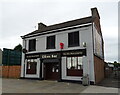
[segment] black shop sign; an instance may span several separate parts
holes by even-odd
[[[42,54],[41,53],[40,58],[45,59],[51,59],[56,58],[60,58],[60,55],[57,53],[53,54]]]
[[[63,52],[62,55],[63,56],[86,56],[86,49],[82,49],[80,50],[68,51]]]

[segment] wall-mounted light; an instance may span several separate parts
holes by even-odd
[[[35,40],[38,41],[38,39]]]
[[[83,47],[86,47],[86,42],[83,42]]]
[[[29,52],[26,50],[28,49],[23,48],[22,52],[25,53]]]

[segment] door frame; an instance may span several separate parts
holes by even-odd
[[[61,58],[59,59],[42,59],[41,65],[42,63],[42,70],[41,68],[42,75],[40,75],[44,78],[42,79],[45,79],[45,74],[44,76],[45,72],[45,69],[44,68],[45,64],[50,63],[58,63],[59,67],[59,69],[58,67],[59,71],[58,74],[59,72],[59,77],[57,81],[61,81],[62,80],[61,77],[62,77],[61,74],[62,73],[61,70],[62,72],[61,64],[62,66],[61,62]]]
[[[52,63],[50,62],[50,63],[44,63],[44,78],[45,80],[58,80],[60,75],[61,75],[59,74],[60,70],[59,70],[59,63],[58,62],[56,63],[56,62],[54,62]],[[55,72],[49,71],[49,70],[52,70],[52,69],[54,66],[58,65],[58,72],[55,71]],[[55,77],[49,77],[50,72],[51,74],[53,74],[53,76],[56,75]],[[57,70],[55,69],[55,70]],[[50,68],[49,67],[50,67]],[[56,73],[56,74],[55,73]],[[51,76],[52,76],[52,75]]]

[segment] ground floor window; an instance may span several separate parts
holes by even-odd
[[[82,76],[83,74],[83,70],[82,57],[66,57],[66,63],[67,67],[66,65],[67,69],[67,76]]]
[[[27,62],[26,70],[26,74],[36,74],[37,72],[37,59],[28,59]]]

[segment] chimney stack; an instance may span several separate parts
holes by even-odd
[[[38,23],[38,30],[40,30],[48,26],[46,26],[46,25],[42,23]]]
[[[91,8],[92,17],[94,18],[94,21],[93,21],[98,32],[102,35],[100,22],[100,18],[99,13],[96,7],[95,8]]]
[[[100,19],[99,13],[96,7],[95,8],[91,8],[91,10],[92,16],[96,18],[96,17]]]

